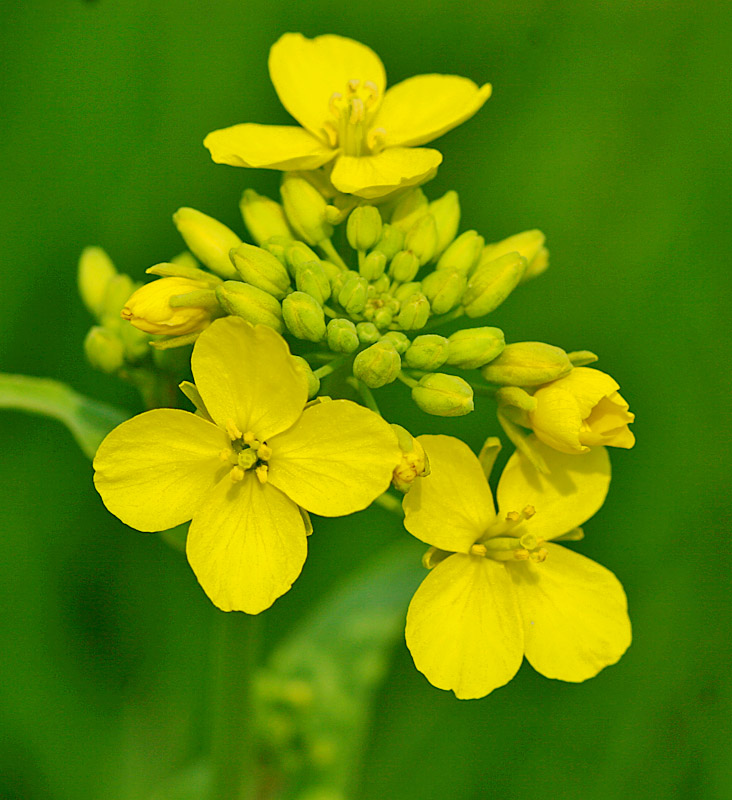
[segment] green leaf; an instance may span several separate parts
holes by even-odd
[[[92,459],[103,438],[115,427],[130,416],[122,410],[79,394],[64,384],[55,380],[0,373],[0,408],[7,408],[25,411],[57,419],[67,427],[84,453]]]

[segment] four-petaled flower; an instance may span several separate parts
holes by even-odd
[[[431,74],[414,76],[386,90],[385,68],[377,55],[365,45],[337,35],[323,35],[310,40],[298,33],[284,34],[271,48],[269,60],[270,77],[283,105],[303,127],[250,124],[241,124],[209,133],[204,142],[216,162],[236,166],[308,171],[333,162],[329,180],[338,191],[366,198],[379,198],[400,188],[417,185],[432,177],[443,158],[437,150],[421,147],[470,118],[490,96],[491,85],[477,86],[473,81],[459,76]]]
[[[468,446],[456,438],[439,435],[419,437],[430,460],[430,477],[417,478],[404,499],[405,527],[417,538],[433,546],[424,559],[432,568],[410,603],[405,637],[417,667],[435,687],[452,690],[458,698],[478,698],[507,683],[520,668],[524,654],[535,669],[547,677],[576,682],[595,676],[604,667],[617,662],[631,642],[631,631],[625,594],[616,577],[604,567],[550,540],[566,537],[601,507],[609,487],[610,467],[606,449],[597,447],[581,458],[560,453],[539,442],[534,442],[550,469],[549,475],[541,475],[519,452],[511,455],[497,487],[498,515],[483,468]]]
[[[307,516],[302,509],[324,516],[340,516],[363,509],[388,487],[401,454],[390,426],[373,412],[347,400],[324,401],[307,406],[307,381],[280,335],[266,326],[252,326],[238,317],[217,320],[199,336],[192,355],[192,370],[200,400],[198,414],[176,409],[158,409],[139,414],[116,428],[103,440],[95,459],[95,485],[108,509],[125,523],[142,531],[162,531],[192,519],[187,540],[187,558],[207,595],[220,609],[260,613],[289,589],[301,570],[306,557]]]

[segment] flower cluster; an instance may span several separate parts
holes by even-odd
[[[408,609],[406,637],[416,665],[433,684],[464,698],[481,697],[512,679],[524,656],[544,676],[582,682],[619,659],[631,641],[625,596],[614,574],[556,542],[582,539],[582,525],[602,506],[611,480],[607,446],[633,447],[632,416],[613,378],[593,368],[594,353],[517,340],[482,321],[526,281],[541,275],[550,263],[543,233],[532,229],[489,244],[476,230],[460,231],[460,203],[454,190],[430,201],[421,187],[443,161],[439,151],[420,147],[474,115],[490,95],[490,88],[457,76],[419,75],[387,89],[383,64],[368,47],[343,37],[286,34],[271,48],[270,75],[284,106],[303,127],[242,124],[213,132],[204,141],[216,162],[243,167],[267,167],[284,172],[277,201],[246,189],[239,204],[250,242],[203,212],[183,207],[172,217],[190,252],[147,270],[159,279],[136,289],[97,248],[85,251],[79,268],[82,297],[99,322],[86,341],[91,363],[127,378],[143,369],[153,382],[161,367],[148,355],[189,354],[193,380],[180,383],[196,412],[164,407],[162,401],[116,428],[103,442],[94,461],[96,486],[108,510],[139,531],[161,531],[191,520],[186,546],[189,563],[206,593],[221,610],[260,613],[290,588],[302,569],[312,528],[309,514],[342,517],[381,501],[390,486],[403,494],[404,527],[430,547],[422,562],[430,570]],[[375,391],[396,381],[428,415],[458,417],[474,411],[476,394],[494,396],[499,424],[515,448],[498,483],[496,512],[488,478],[500,445],[490,438],[478,458],[459,438],[416,435],[382,418]],[[448,335],[439,334],[441,325],[463,318],[469,325]]]

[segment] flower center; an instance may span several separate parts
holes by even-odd
[[[221,460],[232,465],[229,475],[232,482],[238,482],[242,480],[248,470],[253,470],[261,483],[266,483],[268,479],[268,466],[267,462],[272,455],[272,449],[264,442],[258,440],[253,432],[249,431],[242,434],[233,421],[229,421],[226,426],[226,430],[231,440],[231,446],[221,451],[220,456]]]
[[[505,519],[498,521],[491,525],[484,535],[471,549],[471,554],[500,561],[510,561],[514,560],[523,561],[530,560],[538,564],[545,560],[548,554],[546,549],[541,546],[545,540],[525,531],[525,522],[536,514],[535,508],[529,504],[520,512],[512,511],[507,513]]]
[[[354,79],[348,81],[344,92],[334,92],[329,100],[330,118],[325,124],[326,132],[332,146],[340,148],[346,156],[359,156],[373,154],[383,148],[385,131],[380,128],[371,130],[370,126],[379,104],[379,89],[372,81],[363,81]]]

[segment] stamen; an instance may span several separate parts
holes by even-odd
[[[266,443],[262,443],[259,447],[257,452],[258,456],[261,460],[267,460],[271,457],[272,453],[272,449]]]
[[[254,432],[248,431],[242,436],[240,433],[240,437],[243,438],[243,441],[250,446],[257,441]]]
[[[338,92],[334,92],[331,96],[329,100],[329,109],[331,113],[334,117],[338,117],[340,113],[339,109],[338,102],[343,99],[342,93]]]
[[[236,466],[232,468],[229,474],[231,481],[235,483],[244,479],[245,472],[240,466]]]
[[[541,563],[545,561],[548,555],[548,551],[544,548],[541,548],[530,553],[531,560],[535,563]]]
[[[385,147],[386,134],[386,130],[382,127],[370,129],[367,138],[367,144],[370,150],[374,153],[380,152]],[[369,109],[369,102],[367,99],[366,104],[366,108]]]
[[[528,520],[536,514],[536,508],[532,505],[527,505],[522,512],[524,518]]]
[[[519,522],[521,518],[518,512],[511,511],[506,514],[506,521],[515,523]]]
[[[225,429],[231,440],[235,441],[242,438],[243,435],[233,420],[229,419],[226,423]]]
[[[347,82],[347,88],[350,93],[356,93],[361,83],[359,79],[352,79]]]
[[[356,97],[351,100],[351,107],[349,121],[353,125],[363,122],[365,118],[365,108],[363,100],[357,97]]]
[[[487,549],[485,545],[479,544],[473,544],[470,550],[470,554],[482,557],[485,557],[487,554]]]
[[[232,448],[227,448],[229,449],[224,449],[220,451],[219,456],[220,460],[224,462],[229,462],[234,452]]]
[[[262,464],[255,469],[255,473],[257,477],[261,484],[267,483],[268,479],[268,469],[267,465]]]

